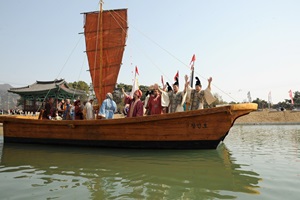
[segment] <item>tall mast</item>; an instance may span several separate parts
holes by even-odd
[[[100,19],[100,52],[98,53],[100,53],[99,57],[100,55],[100,59],[99,74],[100,72],[99,77],[100,77],[98,81],[99,81],[99,94],[102,94],[102,80],[103,76],[102,78],[103,73],[102,75],[103,61],[103,0],[101,0],[100,3],[100,11],[99,13],[100,17],[99,21]],[[98,105],[102,105],[101,104],[103,100],[102,98],[101,100],[101,96],[98,100]]]

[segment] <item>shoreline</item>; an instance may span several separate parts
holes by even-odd
[[[243,125],[247,125],[245,126],[250,125],[248,126],[255,125],[300,125],[300,122],[249,122],[245,123],[241,122],[236,122],[235,121],[234,126]]]
[[[262,111],[254,111],[248,114],[237,119],[234,124],[237,125],[242,125],[240,124],[247,125],[295,125],[299,125],[300,123],[300,112],[294,111],[274,111],[264,110]]]

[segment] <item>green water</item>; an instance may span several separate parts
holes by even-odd
[[[297,199],[300,195],[299,189],[300,181],[300,126],[234,126],[225,140],[216,150],[140,150],[106,149],[16,144],[3,144],[3,139],[0,139],[0,188],[0,199],[146,199],[284,199]]]

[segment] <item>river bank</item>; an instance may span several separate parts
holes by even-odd
[[[236,120],[235,124],[300,124],[300,112],[298,111],[274,111],[264,110],[262,111],[256,111],[252,112],[249,114],[241,117]]]

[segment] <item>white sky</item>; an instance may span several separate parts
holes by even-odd
[[[138,82],[142,85],[150,85],[154,83],[161,83],[160,79],[162,74],[166,82],[173,83],[174,74],[179,70],[181,87],[183,90],[184,74],[190,74],[189,65],[192,55],[196,54],[195,72],[200,79],[204,88],[208,85],[206,80],[209,76],[213,77],[212,93],[218,93],[226,101],[236,101],[241,102],[247,99],[247,94],[249,90],[253,99],[259,98],[267,101],[271,90],[273,103],[289,99],[288,90],[300,91],[300,11],[300,1],[296,0],[210,0],[189,0],[185,1],[171,0],[107,0],[104,4],[104,9],[128,8],[128,19],[129,27],[127,43],[119,78],[118,83],[132,84],[134,66],[138,66],[140,74]],[[79,13],[98,10],[98,1],[86,0],[13,0],[7,1],[1,0],[0,5],[0,84],[8,83],[15,87],[20,87],[32,84],[37,80],[53,80],[57,78],[63,78],[68,82],[83,80],[88,83],[92,82],[88,70],[83,34],[77,34],[83,31],[83,16]]]

